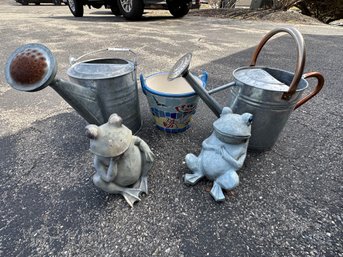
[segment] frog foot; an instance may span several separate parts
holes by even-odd
[[[140,183],[140,187],[139,187],[141,191],[142,192],[146,194],[148,194],[148,185],[147,178],[146,176],[142,176],[141,179]]]
[[[140,189],[130,188],[126,188],[125,191],[124,191],[121,193],[127,202],[132,208],[133,206],[133,205],[136,201],[140,201],[141,199],[139,198],[141,191]]]
[[[133,186],[133,188],[138,189],[140,189],[142,193],[148,194],[148,187],[147,176],[142,176]]]
[[[210,192],[211,196],[213,197],[215,201],[224,201],[225,199],[225,197],[222,191],[222,189],[219,184],[215,181],[214,180],[213,186]]]
[[[185,174],[184,179],[184,183],[190,185],[195,185],[200,179],[204,177],[204,175],[200,174],[196,174],[196,173],[194,174]]]
[[[237,173],[233,170],[229,170],[224,174],[222,176],[218,177],[216,181],[222,189],[229,190],[231,190],[238,186],[239,182],[239,177]]]

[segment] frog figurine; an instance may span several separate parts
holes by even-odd
[[[135,201],[140,201],[140,193],[148,193],[148,187],[147,180],[148,172],[152,166],[154,156],[148,145],[139,137],[132,135],[132,131],[122,124],[122,118],[116,114],[112,114],[109,118],[108,122],[100,126],[94,125],[90,125],[86,126],[86,135],[90,140],[90,150],[94,155],[94,165],[96,172],[93,176],[93,183],[101,189],[109,193],[117,194],[121,194],[132,208]]]
[[[206,177],[209,179],[214,181],[213,186],[210,192],[215,201],[224,201],[225,199],[222,189],[226,190],[230,190],[236,187],[239,183],[239,178],[236,171],[240,169],[242,166],[246,157],[248,142],[251,135],[251,126],[253,115],[249,113],[245,113],[241,115],[233,113],[229,107],[224,107],[220,117],[213,124],[214,131],[208,138],[203,141],[202,145],[202,149],[198,157],[193,154],[187,154],[185,158],[186,164],[193,173],[191,174],[185,174],[184,181],[186,184],[193,185],[197,183],[201,178]]]

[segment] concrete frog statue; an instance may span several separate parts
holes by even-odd
[[[154,156],[148,145],[139,137],[132,135],[132,131],[122,124],[122,118],[116,114],[112,114],[107,123],[100,126],[94,125],[90,125],[86,126],[86,135],[90,140],[90,150],[94,155],[94,165],[96,172],[93,176],[93,181],[96,186],[109,193],[121,194],[132,208],[135,201],[140,201],[140,193],[148,193],[148,187],[147,180],[148,172],[152,166]]]
[[[236,171],[241,168],[246,157],[248,142],[251,135],[251,126],[253,115],[249,113],[245,113],[241,115],[232,113],[232,110],[228,107],[224,107],[221,114],[220,118],[213,123],[214,131],[208,138],[203,141],[200,155],[197,157],[193,154],[187,154],[185,158],[186,164],[193,172],[193,174],[185,174],[184,181],[186,184],[195,185],[201,178],[206,177],[214,182],[210,193],[216,201],[223,201],[225,198],[222,189],[226,190],[230,190],[236,187],[239,183],[239,178]]]

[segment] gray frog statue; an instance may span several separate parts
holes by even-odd
[[[224,107],[221,114],[220,118],[213,123],[214,131],[208,138],[203,141],[200,155],[197,157],[193,154],[187,154],[185,158],[186,164],[193,174],[185,174],[184,178],[185,184],[195,185],[201,178],[206,177],[214,182],[210,193],[216,201],[222,201],[226,199],[221,189],[230,190],[236,187],[239,183],[239,178],[236,171],[241,168],[246,157],[248,142],[251,135],[251,126],[253,115],[249,113],[245,113],[241,115],[232,113],[232,110],[228,107]]]
[[[148,145],[139,137],[132,135],[132,131],[122,124],[122,119],[116,114],[112,114],[107,123],[100,126],[92,125],[86,126],[86,135],[90,140],[90,150],[94,155],[94,165],[96,172],[93,176],[93,181],[96,186],[109,193],[117,194],[121,194],[132,208],[135,201],[140,201],[140,193],[148,193],[148,187],[147,180],[148,172],[152,166],[154,156]]]

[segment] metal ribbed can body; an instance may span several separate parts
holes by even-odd
[[[71,81],[82,86],[95,91],[96,99],[99,110],[97,110],[90,115],[95,115],[98,122],[97,126],[107,122],[111,114],[116,113],[123,119],[123,124],[133,131],[134,134],[140,129],[142,124],[140,112],[136,73],[135,67],[132,70],[121,75],[117,75],[113,77],[94,79],[89,78],[85,79],[73,77],[68,74]],[[110,64],[118,62],[118,59],[112,59],[112,61],[107,59],[105,62]],[[120,60],[121,64],[124,60]],[[100,62],[97,59],[96,63]],[[90,63],[91,61],[86,62]]]
[[[298,89],[291,99],[287,101],[282,99],[283,91],[273,91],[254,87],[241,82],[236,78],[236,85],[229,89],[228,106],[232,109],[234,113],[242,114],[246,112],[253,114],[254,115],[251,132],[251,137],[249,143],[249,149],[260,151],[269,150],[276,142],[280,134],[287,122],[296,104],[299,100],[303,91],[308,85],[307,80],[301,79],[298,85]],[[280,70],[267,69],[268,71],[279,80],[288,85],[291,81],[293,77],[293,73]]]

